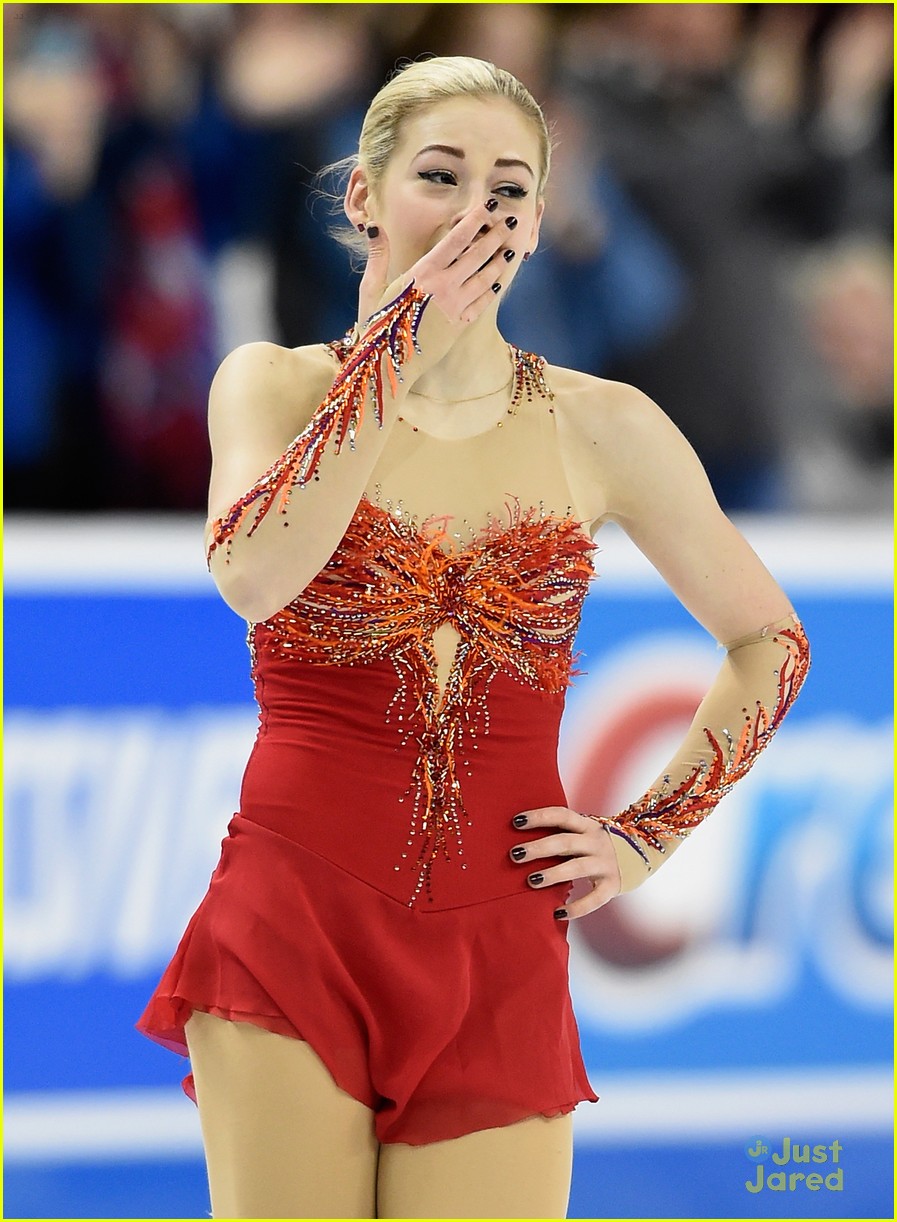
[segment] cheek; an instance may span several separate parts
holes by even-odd
[[[431,199],[403,199],[392,211],[392,223],[395,236],[394,243],[396,250],[407,251],[416,259],[431,249],[447,230],[447,208]]]

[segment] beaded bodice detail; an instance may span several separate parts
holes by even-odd
[[[589,556],[594,547],[574,519],[541,515],[537,510],[522,511],[517,502],[509,503],[507,525],[495,519],[468,544],[445,548],[449,536],[441,519],[432,519],[418,527],[399,511],[391,512],[364,497],[361,501],[336,551],[319,575],[287,607],[265,622],[269,646],[287,655],[318,663],[357,664],[387,656],[390,651],[414,645],[423,649],[441,623],[452,623],[461,638],[461,648],[472,647],[522,681],[550,692],[562,691],[569,681],[572,645],[589,579],[595,574]]]
[[[397,684],[385,714],[409,758],[410,784],[399,800],[411,802],[410,829],[397,871],[410,870],[410,906],[423,894],[430,896],[430,874],[438,856],[464,869],[462,827],[467,820],[459,769],[470,768],[477,736],[489,733],[488,688],[500,671],[539,697],[563,692],[573,673],[573,644],[590,578],[593,543],[573,514],[546,514],[541,506],[523,509],[515,496],[508,496],[502,516],[489,510],[483,527],[462,544],[447,530],[452,514],[420,520],[389,500],[385,506],[363,494],[330,560],[281,612],[248,628],[254,680],[261,709],[264,669],[269,662],[336,666],[393,665]],[[209,555],[224,543],[227,561],[232,537],[243,529],[248,539],[271,509],[286,516],[293,489],[315,478],[326,444],[354,446],[368,400],[382,428],[385,376],[395,391],[410,353],[418,349],[417,332],[429,299],[412,285],[368,321],[364,333],[328,345],[340,366],[324,402],[277,462],[214,525]],[[538,400],[548,413],[554,397],[546,382],[544,359],[510,346],[513,369],[510,413]],[[458,637],[444,689],[440,691],[435,636],[442,625],[450,625]],[[547,455],[540,448],[527,454],[525,466],[541,478]]]
[[[340,544],[322,571],[288,607],[249,631],[255,670],[263,654],[318,664],[359,665],[387,658],[395,668],[398,685],[386,713],[400,747],[413,746],[416,756],[405,796],[411,808],[406,860],[395,869],[413,869],[411,904],[429,891],[430,872],[437,855],[463,868],[463,825],[466,819],[459,772],[476,750],[476,738],[489,730],[488,693],[490,683],[499,670],[538,693],[562,693],[575,673],[572,648],[589,582],[594,575],[591,558],[594,546],[574,518],[557,518],[509,501],[507,522],[494,519],[469,543],[448,548],[445,522],[435,518],[420,525],[363,497]],[[433,634],[448,622],[460,636],[444,690],[438,688]]]

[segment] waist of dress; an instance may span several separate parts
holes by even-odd
[[[412,703],[395,704],[396,674],[390,662],[332,667],[294,662],[259,668],[256,677],[261,719],[258,737],[244,775],[240,813],[319,854],[401,902],[423,906],[450,907],[515,893],[525,883],[520,869],[509,860],[510,847],[529,838],[511,826],[513,816],[523,810],[567,803],[557,769],[557,745],[563,695],[541,693],[499,671],[483,679],[485,690],[471,695],[470,720],[463,709],[433,716]]]
[[[462,727],[495,735],[496,742],[527,737],[535,747],[556,741],[565,699],[564,692],[548,692],[495,668],[485,668],[473,678],[459,699],[448,690],[428,700],[402,665],[385,658],[358,664],[323,664],[296,660],[263,659],[254,668],[255,692],[263,728],[280,738],[314,746],[326,746],[334,735],[373,748],[394,748],[406,739],[413,745],[415,732],[432,732],[441,722],[458,721]]]

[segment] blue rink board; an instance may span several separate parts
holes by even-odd
[[[156,704],[175,716],[196,707],[242,708],[254,716],[244,624],[214,597],[117,596],[101,595],[14,595],[6,600],[6,634],[18,647],[8,650],[5,680],[7,715],[82,708],[86,713],[120,711]],[[658,1038],[654,1029],[641,1034],[595,1029],[585,1014],[579,1017],[585,1057],[599,1094],[601,1072],[640,1069],[647,1054],[657,1069],[763,1069],[767,1064],[818,1067],[828,1064],[885,1065],[891,1054],[891,1014],[847,1004],[822,986],[805,960],[800,960],[794,989],[761,1012],[713,1006],[681,1023],[676,1042]],[[99,969],[70,980],[59,974],[7,981],[5,993],[6,1091],[175,1085],[182,1073],[181,1062],[135,1033],[133,1026],[165,965],[162,957],[146,975],[126,980]],[[880,594],[842,593],[797,599],[814,647],[812,674],[783,732],[812,718],[849,714],[857,725],[879,723],[890,714],[889,672],[890,605]],[[698,639],[703,635],[679,607],[639,598],[612,598],[603,594],[589,599],[579,639],[584,670],[596,669],[606,648],[605,625],[611,625],[616,647],[659,625],[686,626]],[[775,1026],[776,1056],[745,1038],[759,1020]],[[81,1034],[73,1045],[58,1034],[73,1029]],[[7,894],[19,886],[18,878],[7,876]]]
[[[218,597],[139,594],[47,594],[7,594],[4,604],[5,638],[16,646],[7,650],[4,667],[6,708],[52,709],[64,705],[125,708],[150,704],[176,709],[202,704],[253,703],[245,625]],[[891,709],[890,683],[892,603],[880,593],[835,590],[824,595],[794,597],[813,646],[812,678],[789,720],[806,716],[810,707],[828,710],[842,706],[880,717]],[[677,603],[667,599],[623,597],[598,589],[587,600],[577,641],[581,667],[587,674],[610,647],[618,647],[646,632],[660,629],[684,632],[706,641],[706,635]]]
[[[569,1218],[893,1218],[892,1149],[886,1139],[848,1138],[843,1143],[844,1186],[842,1191],[747,1192],[743,1185],[751,1170],[740,1144],[708,1146],[577,1145]],[[208,1218],[208,1198],[204,1169],[200,1161],[182,1160],[177,1162],[15,1166],[6,1172],[6,1218]]]
[[[156,707],[176,726],[196,710],[244,710],[254,719],[244,625],[215,596],[12,594],[6,602],[6,693],[8,715],[38,718],[71,712],[89,727],[97,719]],[[584,1010],[579,1016],[586,1063],[600,1095],[602,1075],[642,1072],[647,1061],[659,1071],[786,1071],[870,1067],[889,1073],[892,1017],[883,1007],[865,1007],[822,979],[802,947],[788,993],[759,1007],[709,1006],[679,1023],[673,1040],[665,1027],[629,1033],[607,1027]],[[748,1194],[743,1183],[754,1172],[740,1142],[651,1145],[644,1135],[624,1144],[578,1142],[569,1217],[576,1218],[893,1218],[891,1142],[884,1135],[870,1136],[868,1126],[863,1136],[837,1131],[844,1148],[844,1190]],[[98,952],[85,971],[26,972],[7,981],[5,1014],[6,1090],[15,1094],[162,1087],[178,1097],[184,1062],[139,1036],[132,1026],[165,964],[162,952],[157,962],[138,976],[117,974]],[[860,733],[875,733],[890,716],[891,601],[881,592],[836,590],[795,599],[814,646],[812,677],[782,735],[836,718]],[[186,1152],[182,1159],[162,1161],[16,1162],[6,1172],[4,1218],[201,1218],[209,1216],[203,1165]],[[657,630],[703,635],[679,607],[652,598],[614,596],[602,591],[589,598],[579,639],[583,669],[597,673],[607,652]],[[881,942],[881,929],[866,931],[859,910],[850,929],[864,936],[867,949]],[[33,881],[26,875],[6,879],[8,900]],[[770,1037],[748,1042],[750,1032]]]

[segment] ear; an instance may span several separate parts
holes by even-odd
[[[364,170],[357,166],[352,171],[348,182],[344,202],[344,212],[355,229],[361,224],[366,225],[372,218],[370,211],[370,201],[371,193]]]
[[[537,209],[530,236],[528,248],[531,253],[535,252],[538,246],[541,222],[544,211],[544,199],[540,199],[537,204]]]

